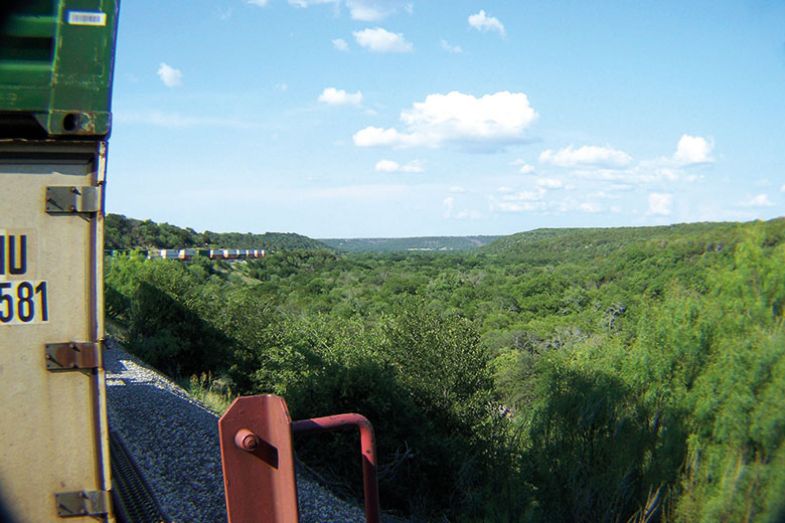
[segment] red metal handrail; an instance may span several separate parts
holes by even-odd
[[[300,433],[320,432],[339,429],[357,427],[360,433],[362,461],[365,510],[367,523],[379,523],[380,509],[376,468],[377,464],[374,432],[371,422],[361,414],[349,413],[295,421],[291,424],[293,432]]]
[[[344,414],[301,420],[292,422],[284,399],[273,394],[237,398],[219,420],[219,431],[227,509],[228,523],[296,523],[299,519],[292,439],[292,433],[307,433],[357,427],[360,433],[366,520],[370,523],[379,523],[380,517],[375,441],[373,428],[369,420],[358,414]]]

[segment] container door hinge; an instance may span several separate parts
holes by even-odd
[[[45,348],[46,358],[46,368],[50,371],[58,371],[88,369],[95,369],[99,367],[101,344],[94,342],[68,342],[66,343],[58,343],[46,344]]]
[[[53,214],[96,213],[101,210],[101,192],[99,187],[85,186],[81,187],[69,186],[54,186],[46,188],[46,213]]]
[[[71,492],[56,493],[55,498],[58,514],[62,518],[81,516],[99,516],[109,513],[109,500],[110,496],[108,491],[75,491]]]

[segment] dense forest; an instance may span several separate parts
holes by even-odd
[[[501,237],[497,236],[436,236],[434,237],[395,238],[367,238],[345,239],[319,239],[322,243],[337,250],[347,252],[383,252],[406,251],[463,251],[476,249],[494,242]]]
[[[326,245],[307,237],[292,233],[266,233],[262,234],[246,233],[219,233],[210,231],[198,232],[190,228],[183,228],[165,223],[157,223],[151,220],[139,220],[115,214],[107,214],[105,220],[105,248],[111,250],[196,248],[283,249],[327,249]]]
[[[132,253],[106,260],[106,311],[130,350],[167,373],[188,380],[194,388],[226,395],[272,392],[285,396],[295,419],[355,410],[372,419],[378,435],[382,508],[428,520],[557,522],[580,521],[782,521],[785,517],[785,329],[785,219],[766,222],[680,225],[667,227],[600,229],[544,229],[503,238],[475,251],[456,253],[413,252],[349,254],[326,250],[281,250],[264,259],[229,263],[200,259],[188,264],[148,259]],[[353,436],[337,435],[294,442],[303,460],[349,491],[361,492]]]

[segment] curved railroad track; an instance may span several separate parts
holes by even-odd
[[[134,520],[156,521],[158,517],[177,522],[226,522],[226,517],[216,415],[192,398],[180,387],[123,350],[118,343],[111,339],[106,342],[105,360],[109,423],[112,434],[113,468],[115,488],[135,493],[119,506]],[[301,522],[365,522],[363,508],[340,500],[316,482],[298,473],[298,491]],[[143,479],[133,478],[135,468]]]

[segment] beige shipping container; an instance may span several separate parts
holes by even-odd
[[[106,145],[101,141],[42,141],[0,140],[0,339],[0,520],[27,522],[67,521],[76,522],[111,521],[110,476],[103,359],[103,188],[105,179]]]

